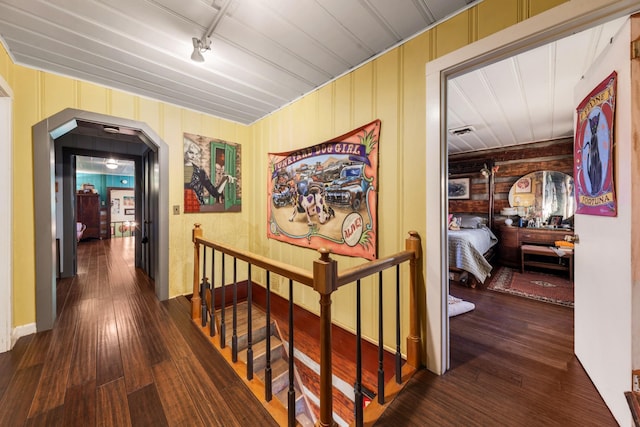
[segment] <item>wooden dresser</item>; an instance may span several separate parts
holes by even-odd
[[[100,199],[98,194],[94,193],[79,193],[76,195],[77,215],[77,221],[86,225],[86,229],[83,235],[83,239],[90,238],[95,238],[97,239],[101,237],[100,230]]]
[[[521,269],[521,258],[520,247],[524,244],[529,244],[553,246],[555,241],[560,240],[564,240],[564,236],[569,235],[573,236],[573,230],[559,229],[531,228],[523,228],[511,226],[501,225],[495,232],[498,238],[498,258],[501,264],[506,266]]]

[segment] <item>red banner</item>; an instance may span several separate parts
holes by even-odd
[[[617,204],[615,194],[613,167],[614,121],[617,73],[613,72],[584,99],[577,108],[577,122],[574,146],[574,174],[576,205],[576,213],[605,216],[617,216]]]

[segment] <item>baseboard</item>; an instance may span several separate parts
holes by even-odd
[[[31,324],[22,325],[17,327],[13,329],[11,339],[11,348],[13,348],[18,339],[25,336],[36,333],[37,331],[36,327],[36,323],[29,323]]]

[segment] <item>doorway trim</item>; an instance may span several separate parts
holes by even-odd
[[[449,340],[449,321],[447,311],[447,298],[448,290],[446,225],[447,200],[445,191],[447,176],[446,117],[446,90],[448,78],[452,77],[509,57],[526,50],[542,45],[615,18],[628,15],[639,8],[636,0],[570,0],[562,4],[439,58],[427,63],[425,72],[426,84],[426,187],[426,235],[433,236],[425,242],[425,258],[440,267],[426,270],[426,294],[440,297],[426,299],[427,329],[433,336],[427,343],[427,369],[442,375],[450,367]]]
[[[10,208],[0,210],[0,227],[3,231],[0,235],[0,353],[8,351],[12,348],[13,302],[13,206],[13,175],[12,171],[13,155],[13,141],[12,137],[13,129],[13,94],[9,86],[2,76],[0,76],[0,200],[3,206],[7,206]]]
[[[87,121],[130,128],[142,132],[157,150],[158,156],[158,181],[157,185],[158,201],[157,221],[158,229],[157,243],[158,247],[158,261],[154,275],[156,296],[161,300],[168,299],[169,290],[168,281],[168,246],[169,200],[168,196],[169,180],[169,146],[146,123],[74,109],[66,109],[33,125],[34,187],[36,307],[36,325],[37,331],[52,329],[56,316],[56,249],[55,245],[56,233],[55,192],[55,139],[75,128],[77,120]]]

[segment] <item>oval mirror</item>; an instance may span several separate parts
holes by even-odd
[[[562,172],[545,170],[530,173],[519,178],[512,186],[509,193],[509,200],[510,206],[516,208],[519,216],[535,220],[540,217],[540,222],[558,226],[564,221],[573,217],[575,211],[574,184],[573,177]]]

